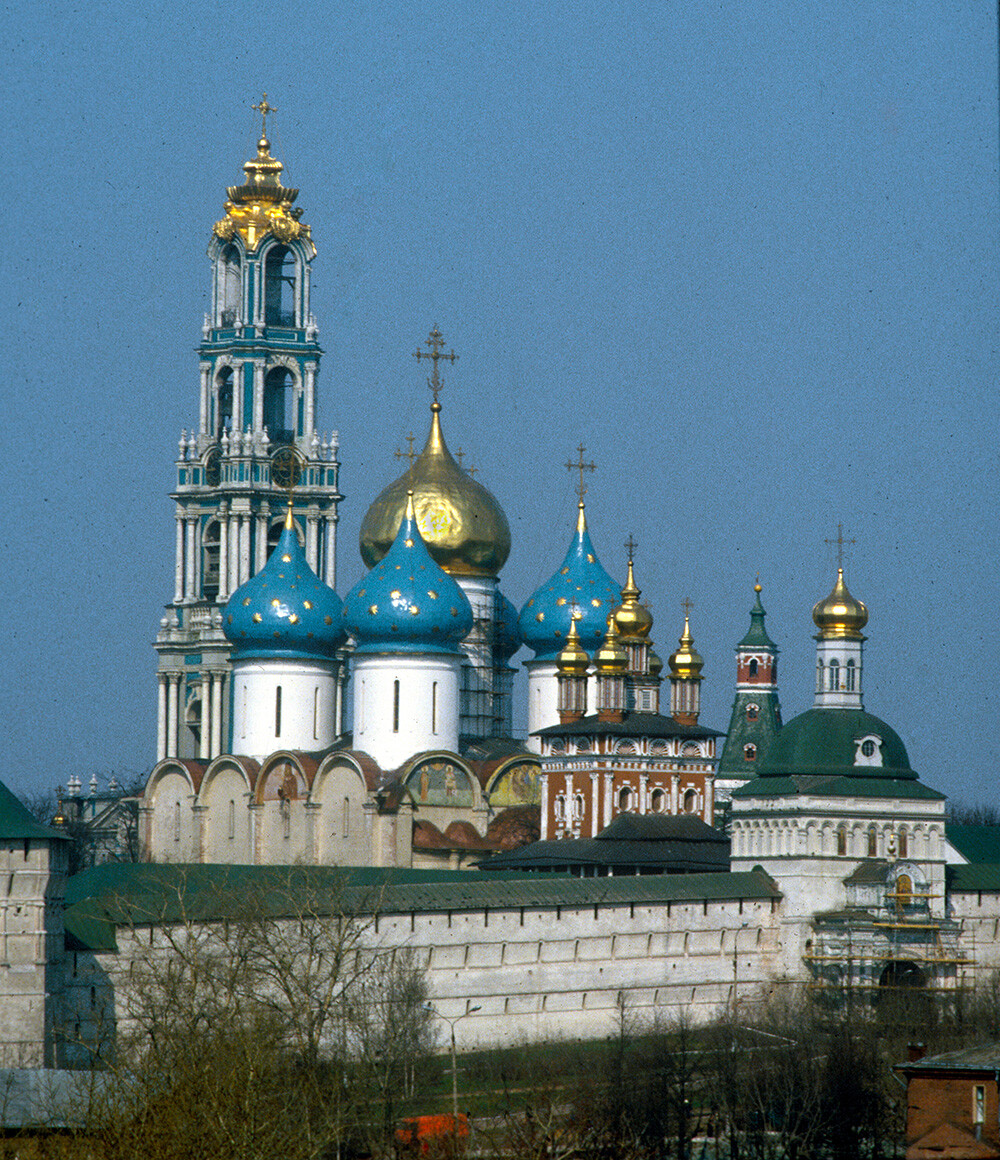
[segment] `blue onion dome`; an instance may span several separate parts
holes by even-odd
[[[576,533],[559,570],[537,589],[521,610],[518,625],[523,642],[535,652],[537,659],[555,660],[569,634],[574,604],[581,615],[576,622],[577,630],[583,649],[591,653],[600,645],[605,633],[608,615],[620,601],[620,588],[603,568],[597,558],[587,530],[584,503],[580,501]]]
[[[455,652],[458,644],[471,630],[474,620],[471,605],[460,587],[433,559],[419,531],[411,490],[397,536],[385,556],[347,595],[343,606],[342,625],[356,640],[356,653],[403,652]]]
[[[506,661],[513,657],[523,643],[518,629],[518,610],[506,596],[498,590],[496,594],[495,615],[495,631],[493,649],[494,655],[497,659]]]
[[[232,659],[273,656],[282,657],[331,657],[345,640],[342,622],[342,602],[335,591],[319,579],[310,567],[300,546],[289,506],[283,532],[265,567],[233,593],[223,611],[223,631],[234,648]]]

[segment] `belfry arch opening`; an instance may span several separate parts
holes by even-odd
[[[265,284],[264,303],[264,320],[266,326],[295,327],[295,282],[296,264],[294,254],[285,246],[274,246],[268,251],[265,261],[264,280]]]
[[[228,433],[232,431],[234,387],[234,373],[232,367],[222,367],[216,377],[216,438],[221,439],[223,432]]]
[[[242,293],[242,265],[241,256],[237,247],[231,244],[223,250],[219,260],[218,285],[218,325],[225,327],[235,326],[240,318]]]
[[[271,444],[289,444],[294,442],[295,436],[293,412],[293,400],[294,380],[290,371],[283,367],[275,367],[268,372],[265,380],[263,406],[264,425],[267,429]]]
[[[220,559],[221,537],[220,525],[218,520],[212,519],[205,525],[202,535],[202,569],[203,593],[206,598],[213,599],[218,596],[220,579]]]

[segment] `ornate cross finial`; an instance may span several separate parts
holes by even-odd
[[[416,436],[411,432],[405,436],[408,446],[406,452],[398,448],[394,454],[397,459],[407,458],[409,465],[411,468],[416,455],[413,449],[413,444]]]
[[[592,472],[596,471],[596,464],[592,462],[588,463],[584,462],[584,456],[585,448],[582,443],[578,445],[578,460],[567,462],[566,467],[568,471],[579,471],[579,481],[576,486],[576,491],[581,505],[587,490],[584,480],[584,472],[588,471]]]
[[[263,93],[260,103],[250,107],[262,115],[262,128],[261,135],[266,138],[266,120],[268,115],[277,112],[276,108],[268,103],[267,98],[267,94]]]
[[[631,533],[624,545],[628,554],[628,560],[630,564],[634,562],[634,554],[635,550],[639,545],[637,541],[635,541]]]
[[[463,462],[465,453],[460,446],[455,452],[455,456],[458,461],[460,468],[463,467]]]
[[[856,544],[856,539],[845,539],[843,535],[843,528],[842,523],[838,522],[837,527],[838,534],[836,539],[825,539],[823,542],[829,545],[833,544],[837,544],[837,556],[839,569],[843,567],[843,550],[845,544]]]
[[[582,617],[582,613],[575,598],[570,603],[571,621],[579,621]]]
[[[443,336],[435,325],[430,334],[425,344],[429,347],[429,351],[416,350],[413,356],[418,359],[431,359],[433,364],[432,376],[428,381],[428,385],[434,396],[434,404],[436,408],[440,406],[438,397],[443,384],[439,376],[438,362],[443,359],[453,363],[458,357],[452,349],[449,353],[443,353]]]
[[[474,478],[478,470],[478,468],[471,464],[469,468],[465,469],[467,473],[470,477]]]
[[[686,619],[689,619],[691,611],[695,605],[687,596],[681,603],[684,610]]]
[[[271,475],[272,483],[278,488],[287,492],[289,506],[293,503],[295,488],[302,479],[302,464],[298,454],[291,446],[284,446],[274,453],[271,460]]]

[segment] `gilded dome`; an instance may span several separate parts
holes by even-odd
[[[583,648],[577,629],[577,621],[579,613],[571,618],[570,628],[566,643],[558,655],[557,663],[558,671],[568,675],[585,675],[589,667],[590,659],[587,653]]]
[[[830,595],[815,605],[812,614],[814,622],[819,630],[819,637],[825,639],[864,639],[861,631],[867,623],[869,614],[866,606],[851,595],[844,581],[843,568],[839,568],[837,581]]]
[[[608,674],[624,674],[628,666],[628,654],[619,642],[613,614],[609,614],[607,621],[607,633],[594,655],[594,661],[595,667],[599,673]]]
[[[704,662],[702,657],[695,649],[688,616],[686,614],[683,633],[679,639],[679,647],[668,659],[671,676],[678,679],[697,680],[702,680],[701,672]]]
[[[642,591],[634,584],[633,563],[629,558],[626,584],[621,590],[621,603],[614,611],[615,624],[619,635],[624,639],[647,638],[653,625],[653,617],[649,610],[638,601]]]
[[[368,510],[360,531],[360,551],[366,565],[371,569],[382,560],[395,540],[406,509],[408,492],[412,490],[414,510],[422,538],[435,562],[449,574],[460,576],[495,577],[508,558],[511,544],[508,522],[500,505],[493,495],[458,465],[448,450],[441,429],[440,417],[441,404],[435,401],[432,405],[431,429],[423,451],[402,476],[383,490]]]

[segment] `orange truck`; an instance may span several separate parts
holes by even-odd
[[[402,1120],[395,1134],[397,1152],[402,1155],[416,1156],[441,1155],[447,1152],[457,1140],[467,1140],[470,1134],[468,1114],[459,1113],[456,1121],[452,1114],[437,1114],[412,1117]]]

